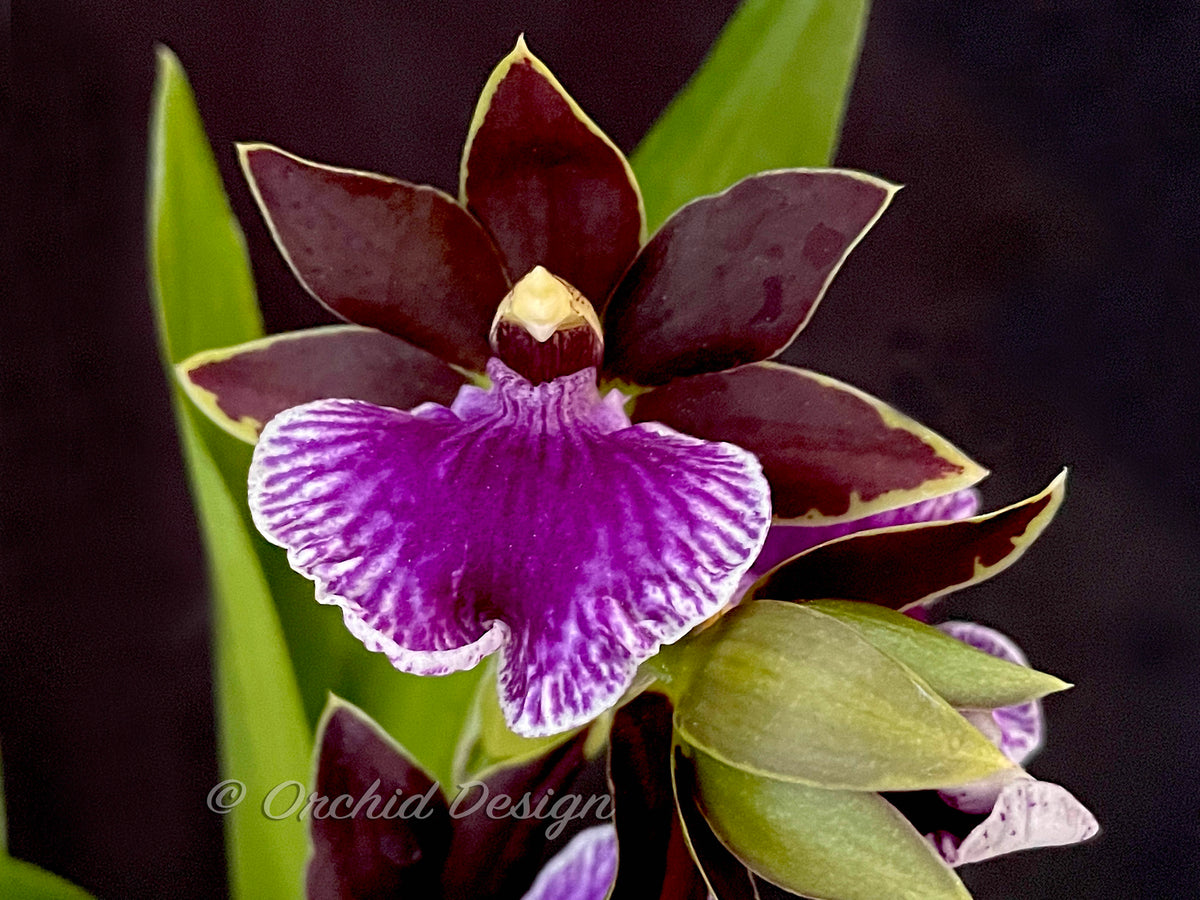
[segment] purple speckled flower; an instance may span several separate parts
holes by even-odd
[[[928,835],[948,863],[956,866],[985,860],[1015,851],[1083,842],[1098,834],[1099,826],[1094,816],[1065,787],[1033,778],[1021,768],[1013,768],[977,782],[938,792],[942,799],[957,810],[975,817],[964,831],[940,830]],[[963,712],[1013,762],[1022,765],[1040,748],[1043,738],[1043,717],[1039,701],[991,710]],[[1025,666],[1029,663],[1020,649],[1007,636],[977,623],[954,621],[937,626],[944,632],[993,656]]]
[[[464,149],[458,197],[390,177],[314,163],[264,143],[239,147],[249,185],[286,260],[313,297],[351,324],[317,328],[199,354],[178,366],[186,392],[218,425],[256,446],[249,499],[256,524],[316,586],[317,600],[340,607],[349,630],[404,671],[435,675],[463,669],[496,652],[502,709],[513,731],[545,735],[584,723],[620,699],[640,662],[734,600],[773,520],[811,543],[839,530],[966,515],[984,470],[942,438],[861,391],[825,376],[772,362],[808,323],[836,270],[893,198],[895,187],[870,175],[832,168],[766,172],[685,205],[648,239],[639,187],[625,158],[521,41],[494,71],[481,96]]]

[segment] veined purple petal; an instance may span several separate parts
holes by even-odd
[[[615,878],[617,861],[617,845],[615,828],[610,823],[592,827],[576,835],[563,850],[556,854],[539,874],[522,900],[605,900]]]
[[[755,457],[740,448],[681,435],[653,422],[631,426],[617,394],[601,399],[592,369],[534,386],[495,359],[487,365],[494,388],[464,387],[450,409],[427,403],[409,413],[346,400],[320,401],[286,411],[265,427],[251,466],[249,500],[255,522],[268,539],[286,548],[293,567],[316,582],[318,601],[340,606],[351,632],[405,671],[434,675],[471,667],[487,654],[501,649],[498,683],[501,706],[512,730],[531,737],[555,733],[584,723],[620,699],[639,663],[726,605],[761,547],[770,520],[769,489]]]
[[[1000,855],[1027,849],[1072,844],[1087,840],[1099,833],[1099,826],[1094,816],[1070,792],[1058,785],[1024,776],[1009,780],[1000,790],[989,815],[962,840],[948,832],[940,832],[929,836],[948,864],[955,866],[983,861]]]
[[[981,728],[1005,755],[1016,764],[1021,765],[1042,746],[1044,734],[1043,716],[1040,701],[1031,702],[980,713],[991,718],[991,722],[983,722]],[[962,621],[949,621],[936,626],[943,632],[986,653],[1019,665],[1028,666],[1028,660],[1020,649],[1011,639],[997,631],[977,623]]]
[[[971,487],[916,503],[846,522],[814,526],[779,524],[772,526],[759,556],[751,570],[749,577],[755,578],[788,559],[822,543],[862,531],[915,523],[967,518],[976,514],[980,504],[980,493]]]

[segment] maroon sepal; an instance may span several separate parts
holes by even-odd
[[[451,842],[452,821],[438,785],[360,711],[342,702],[330,706],[319,737],[315,793],[329,804],[311,813],[309,828],[312,850],[306,874],[308,900],[341,900],[348,897],[406,896],[439,897],[442,868]]]
[[[493,312],[509,288],[498,255],[484,228],[450,197],[437,190],[376,175],[312,163],[266,144],[239,146],[243,168],[280,249],[302,283],[315,298],[345,320],[386,331],[457,365],[481,370],[489,355],[487,333]]]
[[[723,370],[776,356],[790,344],[809,319],[842,260],[882,212],[897,188],[862,173],[831,169],[778,171],[749,177],[720,194],[695,200],[674,213],[642,250],[614,292],[606,313],[606,371],[619,379],[645,385],[663,384],[676,377]]]
[[[432,779],[362,711],[336,698],[331,699],[318,735],[316,793],[321,798],[310,817],[311,855],[306,876],[309,900],[342,900],[349,897],[491,898],[518,900],[528,891],[540,869],[580,831],[612,817],[604,753],[589,754],[586,730],[540,758],[488,771],[480,781],[460,786],[449,799]]]
[[[942,521],[863,532],[820,545],[770,570],[751,587],[748,597],[797,601],[831,598],[870,602],[901,610],[992,577],[1016,561],[1048,525],[1061,504],[1065,490],[1065,471],[1038,495],[997,512],[958,521]]]
[[[460,200],[485,225],[499,247],[509,275],[515,280],[539,264],[577,287],[600,310],[615,283],[636,253],[644,236],[644,217],[634,176],[623,155],[571,99],[546,67],[527,50],[523,38],[492,74],[480,98],[463,157]]]
[[[778,519],[814,524],[855,519],[968,487],[987,473],[939,436],[868,395],[826,376],[774,363],[759,363],[730,371],[681,379],[637,397],[632,416],[635,422],[658,421],[681,432],[708,440],[731,442],[757,455],[772,489],[773,515]]]
[[[617,711],[611,732],[609,755],[609,778],[614,799],[618,847],[618,874],[613,896],[622,900],[705,900],[708,891],[691,855],[677,813],[671,779],[672,705],[664,695],[647,691]]]
[[[449,405],[466,379],[448,364],[429,353],[382,332],[356,325],[322,327],[276,335],[237,346],[206,351],[181,362],[176,368],[184,388],[200,408],[224,429],[245,440],[254,443],[266,422],[285,409],[320,399],[337,398],[358,400],[406,410],[427,401]]]
[[[589,754],[587,728],[545,755],[513,766],[496,768],[484,774],[483,786],[461,787],[458,806],[451,809],[456,816],[454,837],[443,881],[446,898],[495,898],[499,900],[520,900],[542,867],[579,832],[612,818],[612,804],[608,792],[605,754]],[[488,802],[502,802],[503,807],[488,813]],[[489,800],[474,808],[486,789]],[[497,796],[511,798],[511,804],[496,800]],[[552,817],[558,803],[561,817]],[[475,810],[467,815],[461,815],[464,810]]]

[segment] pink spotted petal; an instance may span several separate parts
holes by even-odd
[[[1024,776],[1011,779],[1001,787],[989,815],[962,839],[946,831],[929,835],[946,861],[955,866],[983,861],[1000,855],[1033,848],[1072,844],[1088,840],[1100,831],[1095,816],[1062,786]]]
[[[450,409],[428,403],[408,413],[356,401],[324,400],[286,411],[266,426],[255,452],[250,479],[250,504],[257,526],[270,540],[286,548],[293,567],[317,583],[317,600],[342,607],[347,626],[369,649],[383,651],[398,669],[423,674],[441,674],[470,667],[500,649],[498,684],[502,709],[512,730],[530,737],[555,733],[583,724],[616,702],[632,680],[638,664],[726,605],[761,547],[770,520],[769,490],[755,457],[737,447],[687,437],[655,423],[630,426],[617,395],[602,400],[591,369],[535,387],[494,359],[487,365],[493,388],[464,387]]]
[[[617,862],[617,843],[614,825],[606,824],[593,827],[579,833],[543,868],[522,900],[605,900],[615,878]]]

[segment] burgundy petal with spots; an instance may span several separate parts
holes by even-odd
[[[617,393],[601,399],[592,368],[536,387],[493,359],[488,367],[494,388],[464,387],[450,409],[428,403],[408,413],[347,400],[321,401],[288,410],[268,424],[257,446],[250,474],[250,505],[256,524],[270,540],[288,549],[291,566],[317,583],[317,600],[342,607],[347,626],[369,649],[384,652],[397,668],[420,674],[442,674],[471,667],[493,651],[501,651],[498,681],[501,705],[512,730],[530,737],[558,732],[584,723],[616,702],[632,681],[637,664],[727,604],[764,541],[770,518],[768,487],[756,459],[741,448],[682,435],[654,422],[631,426]]]

